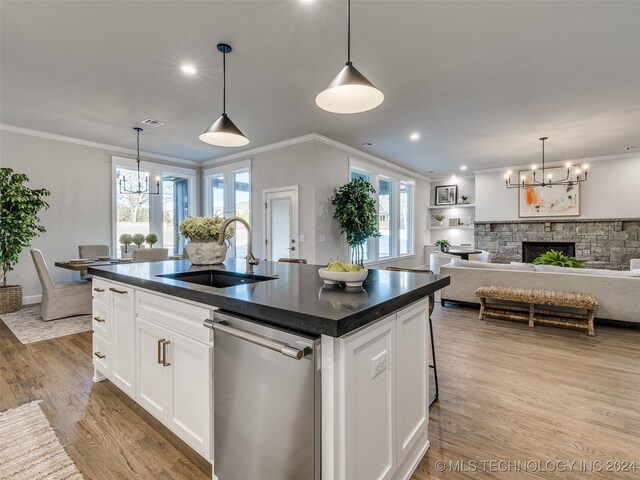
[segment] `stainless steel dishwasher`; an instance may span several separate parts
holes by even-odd
[[[214,329],[214,474],[221,480],[320,480],[320,416],[321,408],[319,355],[320,339],[307,336],[292,331],[268,327],[239,316],[215,312],[213,320],[205,320],[205,326]]]

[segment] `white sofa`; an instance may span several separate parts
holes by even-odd
[[[440,274],[449,276],[451,284],[441,291],[441,301],[444,306],[446,301],[479,304],[479,300],[475,295],[475,290],[482,285],[512,286],[580,292],[594,295],[600,304],[596,314],[596,318],[626,322],[640,323],[640,269],[621,271],[594,269],[580,269],[516,263],[512,264],[502,264],[480,263],[454,259],[451,263],[440,267]],[[635,267],[637,263],[632,261]]]

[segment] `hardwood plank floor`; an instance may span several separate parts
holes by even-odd
[[[440,388],[440,400],[430,412],[429,435],[431,446],[411,480],[474,478],[554,479],[589,478],[640,478],[640,331],[596,325],[596,337],[589,337],[581,331],[540,326],[530,329],[527,324],[496,319],[478,320],[478,309],[448,306],[434,310],[434,331]],[[607,463],[617,461],[636,461],[636,471],[622,471],[623,464]],[[585,472],[588,467],[599,471]]]
[[[597,326],[595,338],[578,331],[539,326],[531,330],[526,324],[490,319],[479,322],[477,310],[458,307],[437,308],[434,313],[434,328],[440,385],[440,400],[430,412],[429,437],[432,445],[411,480],[479,478],[595,478],[640,478],[640,331]],[[87,479],[211,479],[211,466],[108,381],[92,384],[91,332],[23,346],[0,321],[0,411],[41,398],[43,410],[70,456]],[[579,473],[580,461],[595,462],[594,469],[607,469],[607,461],[636,461],[636,473],[616,471],[622,464],[612,464],[613,471]],[[572,471],[547,471],[553,467],[566,469],[565,465],[546,461],[576,461]],[[505,461],[521,461],[519,472]],[[541,467],[524,461],[542,461]]]

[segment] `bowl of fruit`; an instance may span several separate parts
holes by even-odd
[[[333,285],[341,283],[345,283],[347,287],[361,287],[368,274],[368,270],[359,265],[346,263],[337,260],[329,263],[328,266],[319,269],[319,274],[326,285]]]

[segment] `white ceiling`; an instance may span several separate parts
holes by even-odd
[[[471,170],[510,166],[540,159],[539,136],[547,135],[548,160],[624,153],[625,145],[640,145],[640,2],[552,2],[352,1],[352,61],[385,94],[385,103],[373,111],[347,116],[323,112],[313,100],[346,62],[346,1],[319,0],[309,3],[290,1],[59,2],[1,1],[1,96],[0,119],[2,123],[129,148],[136,146],[132,128],[147,116],[167,123],[161,127],[146,127],[141,139],[142,150],[201,162],[237,151],[203,144],[197,138],[221,113],[222,61],[215,44],[225,40],[235,49],[227,58],[227,109],[230,117],[251,140],[248,149],[315,132],[364,150],[360,143],[374,142],[367,152],[432,177],[456,173],[464,163]],[[186,61],[194,64],[201,70],[197,77],[186,77],[177,67]],[[407,138],[414,130],[423,136],[415,143]]]

